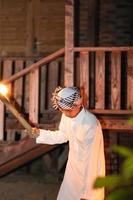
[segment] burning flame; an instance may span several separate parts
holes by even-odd
[[[5,84],[0,84],[0,94],[1,94],[5,96],[8,94],[8,90],[7,86],[3,85]]]

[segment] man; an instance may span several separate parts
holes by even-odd
[[[65,173],[63,181],[61,185],[57,200],[104,200],[104,189],[93,189],[93,184],[97,176],[105,176],[105,165],[104,154],[103,139],[101,127],[99,122],[94,115],[85,109],[82,105],[82,99],[79,92],[78,88],[74,87],[70,87],[62,88],[58,87],[55,91],[52,99],[54,109],[58,109],[62,112],[62,116],[59,127],[59,130],[55,131],[46,130],[33,128],[33,133],[39,132],[39,136],[35,139],[37,143],[54,144],[69,142],[69,152],[67,164]]]

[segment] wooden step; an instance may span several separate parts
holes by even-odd
[[[50,145],[36,144],[35,140],[28,137],[25,137],[25,138],[18,142],[18,143],[6,145],[4,146],[0,146],[0,177],[23,165],[40,156],[47,152],[52,150],[58,146],[56,145]]]

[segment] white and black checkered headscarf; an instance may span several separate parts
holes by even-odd
[[[56,109],[60,108],[68,110],[68,109],[72,109],[78,105],[79,102],[81,105],[81,98],[79,89],[76,87],[67,87],[65,88],[57,87],[53,93],[52,96],[53,94],[52,101],[53,107]]]

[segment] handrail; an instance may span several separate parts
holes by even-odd
[[[124,110],[122,110],[118,109],[120,110],[112,109],[89,109],[89,111],[95,114],[99,114],[114,115],[133,115],[133,110],[128,110],[130,109],[126,110],[128,109]]]
[[[122,47],[75,47],[70,49],[71,51],[78,52],[82,52],[97,51],[133,51],[133,46],[129,47],[124,47],[120,46]]]
[[[31,64],[30,67],[26,68],[11,76],[9,79],[1,81],[4,83],[8,83],[13,81],[21,77],[22,76],[23,76],[29,73],[33,70],[37,69],[38,68],[42,65],[47,63],[55,59],[59,56],[63,55],[65,51],[65,49],[63,48],[50,55],[41,59],[35,63]]]

